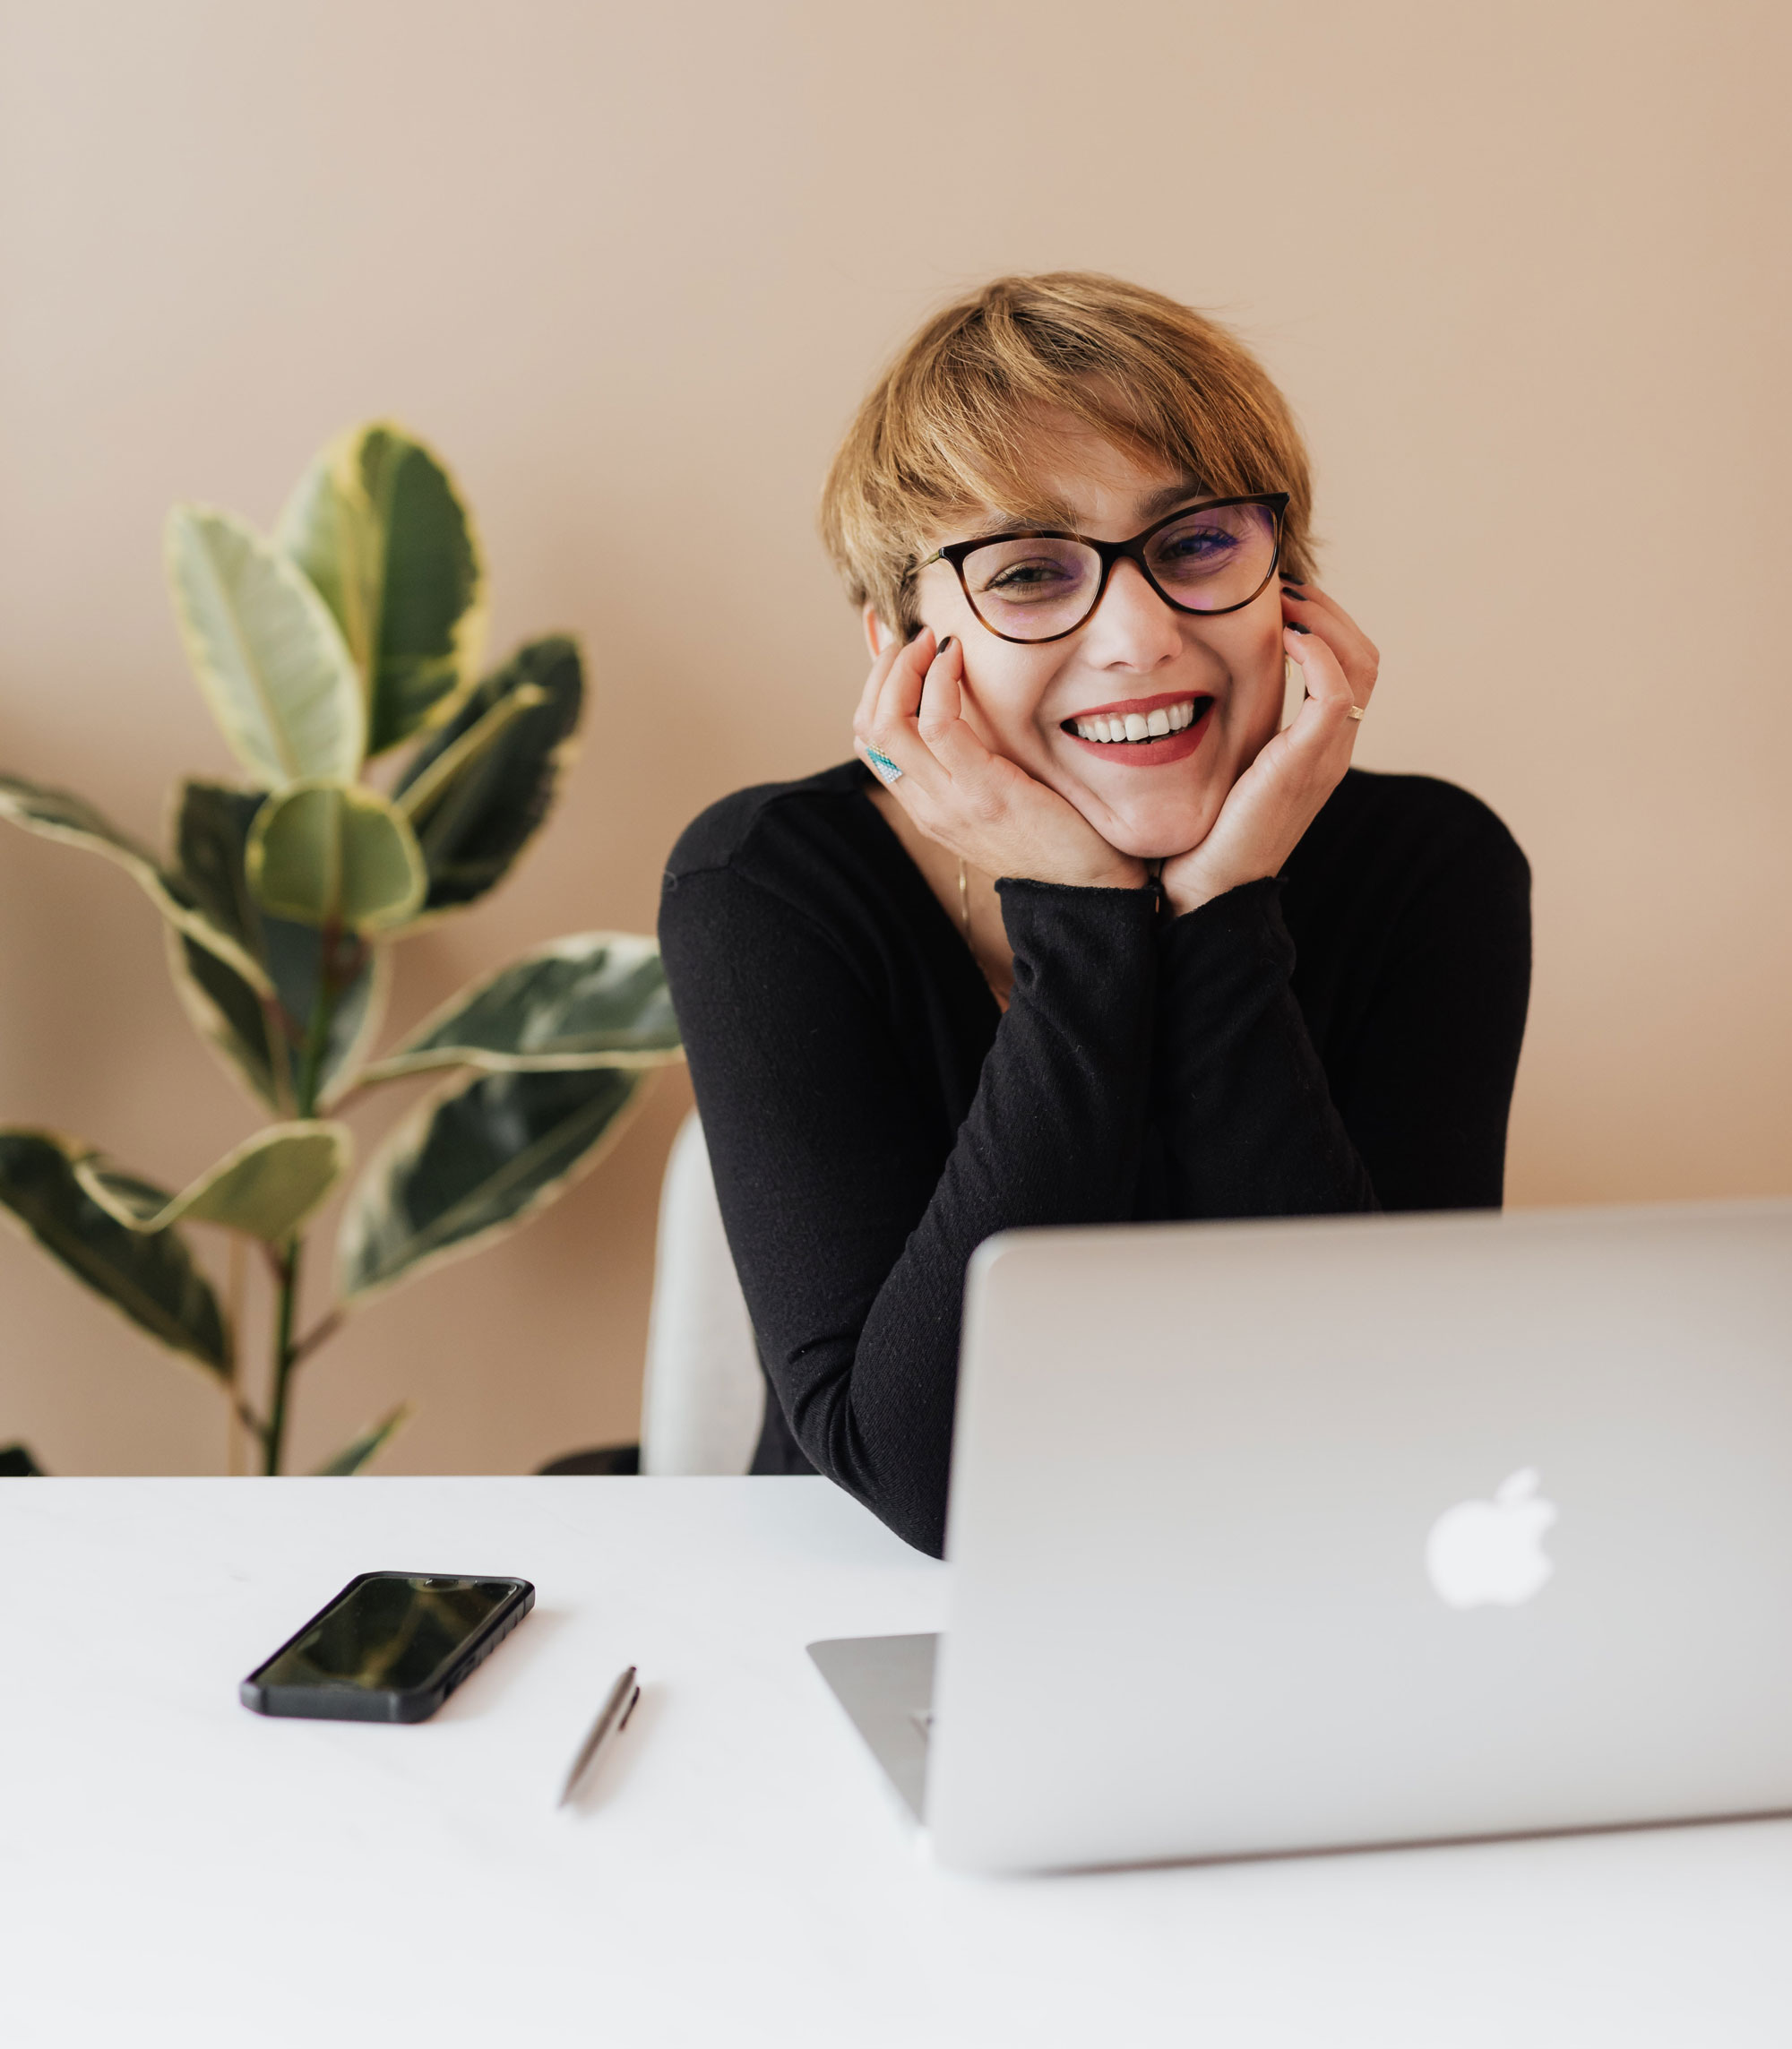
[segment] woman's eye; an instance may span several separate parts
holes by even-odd
[[[986,593],[1013,598],[1029,597],[1061,589],[1074,577],[1062,564],[1048,560],[1038,560],[1012,564],[1003,569],[983,587]]]
[[[1226,530],[1210,529],[1180,533],[1169,539],[1159,551],[1160,559],[1167,564],[1185,564],[1219,560],[1238,547],[1237,538]]]

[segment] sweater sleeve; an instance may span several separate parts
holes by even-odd
[[[1166,928],[1159,991],[1159,1107],[1163,1157],[1153,1194],[1160,1213],[1195,1218],[1498,1207],[1502,1201],[1508,1114],[1527,1012],[1530,968],[1529,872],[1522,853],[1496,816],[1464,792],[1412,778],[1398,825],[1341,852],[1361,910],[1322,1051],[1314,1043],[1298,994],[1298,966],[1276,881],[1256,882],[1217,899]]]
[[[1015,958],[1015,984],[967,1115],[944,1156],[904,1047],[893,1041],[887,1004],[824,929],[772,890],[726,865],[668,877],[659,932],[728,1234],[770,1382],[804,1454],[916,1546],[938,1554],[943,1547],[963,1286],[968,1258],[986,1236],[1008,1227],[1123,1220],[1133,1213],[1147,1105],[1158,949],[1151,893],[1004,882],[1001,901]]]
[[[1498,819],[1479,805],[1463,805],[1464,814],[1424,865],[1415,863],[1409,886],[1361,977],[1361,988],[1351,1006],[1350,1052],[1333,1076],[1333,1093],[1346,1126],[1369,1168],[1381,1205],[1391,1212],[1501,1206],[1508,1120],[1528,1008],[1531,965],[1530,873],[1523,853]]]
[[[1239,887],[1172,921],[1164,931],[1159,1008],[1159,1115],[1163,1149],[1161,1207],[1183,1218],[1290,1216],[1372,1210],[1378,1206],[1368,1172],[1339,1110],[1291,984],[1296,951],[1280,914],[1279,882],[1266,880]]]

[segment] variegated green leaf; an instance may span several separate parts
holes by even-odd
[[[257,1103],[277,1113],[291,1106],[293,1076],[285,1037],[277,1032],[263,998],[233,970],[180,935],[169,934],[167,955],[170,977],[177,997],[195,1030]]]
[[[608,1067],[569,1072],[492,1073],[453,1087],[426,1100],[391,1134],[371,1163],[345,1212],[339,1245],[340,1293],[344,1302],[358,1302],[447,1259],[470,1252],[516,1227],[593,1166],[618,1134],[645,1079],[640,1072]]]
[[[471,1065],[492,1071],[653,1066],[678,1058],[682,1049],[658,947],[652,939],[628,934],[596,933],[562,937],[452,999],[393,1052],[367,1067],[363,1080],[377,1082],[435,1067]]]
[[[585,694],[578,645],[564,636],[553,636],[522,647],[504,667],[480,684],[450,723],[417,751],[394,790],[394,799],[411,816],[429,873],[425,917],[473,902],[503,879],[552,805],[560,777],[572,760]],[[528,698],[527,710],[517,710],[519,698]]]
[[[330,606],[366,681],[369,711],[369,753],[377,755],[444,715],[475,675],[484,625],[483,574],[473,522],[445,468],[428,448],[391,423],[373,423],[332,440],[303,477],[280,521],[279,539]]]
[[[248,837],[246,862],[251,890],[266,912],[309,925],[336,925],[360,933],[392,929],[412,917],[423,900],[426,882],[423,861],[409,824],[396,807],[377,793],[357,785],[317,781],[298,784],[269,799],[256,814]]]
[[[419,774],[404,781],[397,800],[404,814],[414,822],[430,816],[452,787],[462,782],[519,717],[549,702],[547,693],[535,684],[525,684],[502,696],[445,746],[428,749],[428,764]]]
[[[242,1144],[172,1198],[96,1154],[77,1163],[76,1180],[93,1200],[130,1230],[156,1234],[182,1220],[214,1223],[275,1245],[284,1243],[314,1214],[347,1168],[352,1157],[352,1137],[346,1125],[302,1120],[268,1127]]]
[[[292,1105],[292,1052],[307,1031],[318,993],[323,940],[319,928],[262,915],[248,887],[246,870],[246,839],[263,796],[202,781],[187,781],[179,789],[172,835],[181,879],[209,910],[258,956],[271,978],[278,1008],[272,1019],[258,994],[224,965],[184,943],[170,946],[170,970],[177,990],[196,1029],[257,1099],[278,1112]],[[352,1079],[380,1023],[391,979],[390,954],[375,945],[336,1002],[321,1071],[320,1100],[327,1105]]]
[[[173,788],[168,835],[175,873],[211,919],[260,960],[262,915],[250,889],[246,870],[246,850],[249,830],[268,793],[195,779],[185,779]]]
[[[202,507],[176,506],[167,524],[167,567],[180,629],[197,679],[227,742],[248,774],[263,788],[280,789],[305,778],[350,779],[358,773],[366,750],[366,716],[358,676],[340,629],[325,603],[289,557],[234,515]]]
[[[231,1366],[231,1336],[212,1289],[200,1273],[178,1229],[149,1235],[128,1228],[95,1201],[77,1178],[76,1168],[92,1149],[53,1132],[10,1127],[0,1130],[0,1206],[72,1275],[152,1339],[228,1380]]]
[[[32,832],[97,853],[125,868],[169,923],[189,941],[230,968],[254,989],[270,989],[270,980],[253,951],[229,926],[216,920],[185,879],[164,870],[151,852],[112,824],[97,809],[75,795],[35,785],[16,778],[0,776],[0,815]]]
[[[315,1468],[315,1476],[350,1476],[363,1472],[415,1412],[414,1405],[404,1401],[382,1419],[361,1433],[332,1459]]]

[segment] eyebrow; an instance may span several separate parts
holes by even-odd
[[[1140,502],[1141,511],[1147,524],[1185,504],[1216,495],[1211,487],[1195,477],[1186,476],[1180,480],[1146,495]],[[1068,507],[1030,515],[1014,514],[1015,524],[1022,526],[1036,523],[1049,525],[1056,519],[1069,530],[1077,530],[1077,521]]]
[[[1147,525],[1186,503],[1217,495],[1209,486],[1191,475],[1145,495],[1140,504]],[[1005,528],[994,528],[982,538],[999,539],[1004,533],[1046,527],[1053,530],[1077,531],[1076,521],[1067,507],[1038,510],[1031,513],[1016,512],[1007,515],[1010,524]]]
[[[1197,478],[1187,477],[1178,482],[1148,495],[1142,503],[1142,509],[1148,520],[1174,509],[1185,501],[1214,495],[1209,487]]]

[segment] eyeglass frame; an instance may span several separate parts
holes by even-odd
[[[1271,492],[1200,499],[1176,509],[1129,539],[1107,543],[1073,531],[1052,529],[1009,529],[943,546],[917,565],[917,573],[942,560],[952,566],[972,615],[986,630],[1013,645],[1046,645],[1068,637],[1088,624],[1101,603],[1114,568],[1121,560],[1132,560],[1152,591],[1174,609],[1189,616],[1215,617],[1226,616],[1254,602],[1271,581],[1279,567],[1289,493]],[[1010,540],[1055,540],[1073,542],[1095,552],[1101,561],[1100,577],[1090,607],[1075,624],[1057,633],[1032,638],[1007,634],[991,624],[979,611],[965,578],[964,561],[982,547]],[[1182,605],[1164,590],[1151,572],[1144,554],[1146,546],[1158,533],[1195,512],[1244,504],[1268,506],[1275,515],[1275,536],[1271,562],[1263,578],[1249,596],[1230,606],[1209,609]]]

